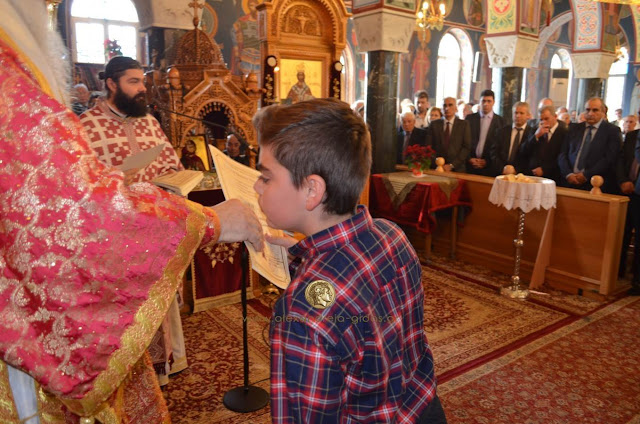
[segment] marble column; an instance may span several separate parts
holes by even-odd
[[[415,13],[411,10],[401,11],[389,8],[386,0],[377,0],[373,2],[366,2],[366,7],[353,5],[353,18],[360,52],[367,52],[367,87],[365,111],[365,118],[369,126],[372,142],[372,173],[386,173],[395,171],[396,153],[396,139],[399,54],[406,53],[415,27]]]
[[[604,94],[605,80],[601,78],[580,78],[578,84],[577,94],[576,101],[576,107],[579,113],[580,112],[584,111],[584,107],[587,100],[593,97],[598,97],[603,98]]]
[[[369,126],[372,140],[373,154],[372,173],[386,173],[395,171],[396,155],[396,129],[397,123],[396,118],[398,77],[398,63],[399,53],[379,50],[367,52],[368,70],[367,96],[366,103],[366,120]]]
[[[494,79],[493,85],[497,90],[495,91],[496,97],[496,106],[499,115],[503,116],[507,124],[512,124],[512,111],[513,105],[521,99],[523,80],[523,68],[519,67],[501,67],[498,72],[494,72]],[[535,109],[535,105],[530,105],[533,112]],[[499,81],[494,80],[497,76]]]

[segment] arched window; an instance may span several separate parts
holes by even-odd
[[[139,20],[135,6],[131,0],[73,0],[70,11],[71,18],[72,38],[74,57],[74,62],[104,64],[106,59],[105,46],[107,41],[117,41],[123,55],[138,58],[138,38],[137,33]]]
[[[626,76],[629,71],[628,68],[628,52],[626,47],[620,47],[621,55],[611,66],[609,73],[609,77],[606,84],[606,90],[605,103],[608,108],[608,112],[607,117],[609,121],[616,120],[615,110],[623,107],[623,103],[624,85]],[[635,113],[637,110],[631,110],[631,113]]]
[[[438,51],[437,74],[436,105],[441,105],[445,97],[458,97],[458,90],[460,74],[460,67],[461,51],[460,46],[456,38],[451,33],[445,33],[441,40]]]
[[[570,56],[567,50],[559,48],[553,56],[550,64],[551,72],[551,76],[549,92],[549,97],[554,101],[554,105],[558,106],[560,105],[567,106],[571,94],[572,68]]]

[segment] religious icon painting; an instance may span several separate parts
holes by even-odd
[[[208,171],[213,169],[211,156],[207,144],[208,146],[207,140],[205,135],[194,135],[188,136],[182,151],[181,162],[186,169],[191,170]]]
[[[280,73],[279,96],[283,104],[293,104],[305,100],[321,97],[325,97],[325,90],[323,86],[324,77],[323,76],[323,61],[319,60],[293,59],[282,58],[280,62]]]
[[[482,26],[484,23],[484,8],[482,0],[463,0],[463,6],[464,14],[465,18],[470,25],[477,26]]]

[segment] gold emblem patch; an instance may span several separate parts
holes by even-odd
[[[318,309],[326,309],[334,303],[336,294],[333,286],[330,282],[323,280],[317,280],[308,284],[308,285],[305,291],[305,297],[310,305]]]

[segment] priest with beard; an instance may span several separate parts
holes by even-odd
[[[162,144],[165,146],[156,159],[142,170],[135,169],[125,172],[125,183],[148,182],[161,175],[184,169],[182,164],[161,128],[159,122],[151,115],[147,113],[146,88],[144,84],[144,75],[141,65],[134,59],[122,56],[116,56],[109,61],[104,70],[99,75],[105,82],[107,96],[100,98],[95,106],[80,116],[80,120],[89,135],[90,145],[100,160],[108,165],[115,166],[121,165],[126,157]],[[184,338],[179,309],[179,297],[172,303],[160,328],[154,337],[149,348],[152,362],[161,386],[168,384],[170,375],[180,372],[188,367]]]
[[[175,151],[169,142],[158,121],[151,115],[147,113],[146,88],[144,82],[144,73],[140,63],[130,57],[116,56],[110,60],[99,76],[105,83],[106,97],[100,98],[94,107],[81,115],[80,120],[89,135],[90,145],[104,163],[118,167],[129,156],[164,143],[165,147],[154,161],[142,170],[133,170],[128,175],[128,182],[147,182],[157,177],[183,168]]]

